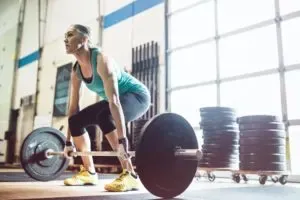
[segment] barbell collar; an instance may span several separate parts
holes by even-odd
[[[180,149],[180,148],[175,150],[175,156],[178,157],[182,158],[183,159],[195,160],[200,161],[202,157],[203,154],[202,153],[200,149]]]

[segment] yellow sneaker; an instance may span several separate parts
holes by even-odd
[[[138,190],[138,185],[139,185],[137,177],[134,177],[131,173],[126,170],[122,170],[124,171],[119,175],[120,176],[111,183],[107,184],[106,184],[104,188],[108,191],[111,192],[122,192],[134,190]]]
[[[73,186],[90,185],[94,185],[98,184],[98,175],[96,174],[93,175],[91,174],[81,165],[80,168],[80,172],[72,177],[64,180],[64,184],[68,186]]]

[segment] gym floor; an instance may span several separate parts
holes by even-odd
[[[97,186],[76,186],[74,187],[64,186],[62,181],[65,177],[69,177],[73,172],[67,172],[61,176],[58,180],[46,182],[38,182],[28,178],[21,169],[0,169],[0,200],[13,199],[32,199],[36,200],[40,199],[57,200],[67,200],[72,199],[79,200],[111,200],[115,199],[122,200],[148,200],[161,199],[151,194],[143,187],[138,191],[121,193],[112,193],[106,192],[103,188],[105,183],[112,181],[117,175],[113,174],[100,174],[99,178],[101,183]],[[257,180],[251,180],[247,183],[242,181],[238,184],[229,179],[216,178],[215,182],[209,182],[205,176],[199,180],[195,179],[185,192],[174,199],[183,200],[187,199],[208,200],[239,199],[246,200],[261,199],[265,200],[278,199],[298,200],[300,196],[300,184],[292,183],[287,183],[285,186],[278,183],[268,182],[264,185],[260,185]]]

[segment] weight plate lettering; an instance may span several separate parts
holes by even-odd
[[[59,131],[53,128],[47,127],[42,127],[44,128],[39,128],[31,132],[25,139],[23,143],[21,148],[20,155],[21,164],[25,172],[32,178],[36,180],[43,181],[47,181],[54,180],[58,177],[65,171],[68,166],[69,161],[67,158],[59,156],[53,156],[50,158],[45,158],[45,150],[51,149],[56,152],[60,152],[63,151],[65,142],[65,136]]]
[[[156,116],[146,123],[142,131],[143,136],[137,148],[136,155],[136,167],[141,181],[147,190],[158,197],[171,198],[180,194],[185,191],[192,181],[196,172],[198,164],[198,160],[185,160],[174,156],[174,151],[176,147],[180,147],[183,149],[198,149],[197,139],[193,129],[186,119],[174,113],[164,113]]]

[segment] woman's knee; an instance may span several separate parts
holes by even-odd
[[[70,116],[68,119],[68,126],[70,130],[72,136],[75,137],[80,136],[84,134],[83,127],[81,127],[81,123],[80,116],[79,114],[77,114]]]

